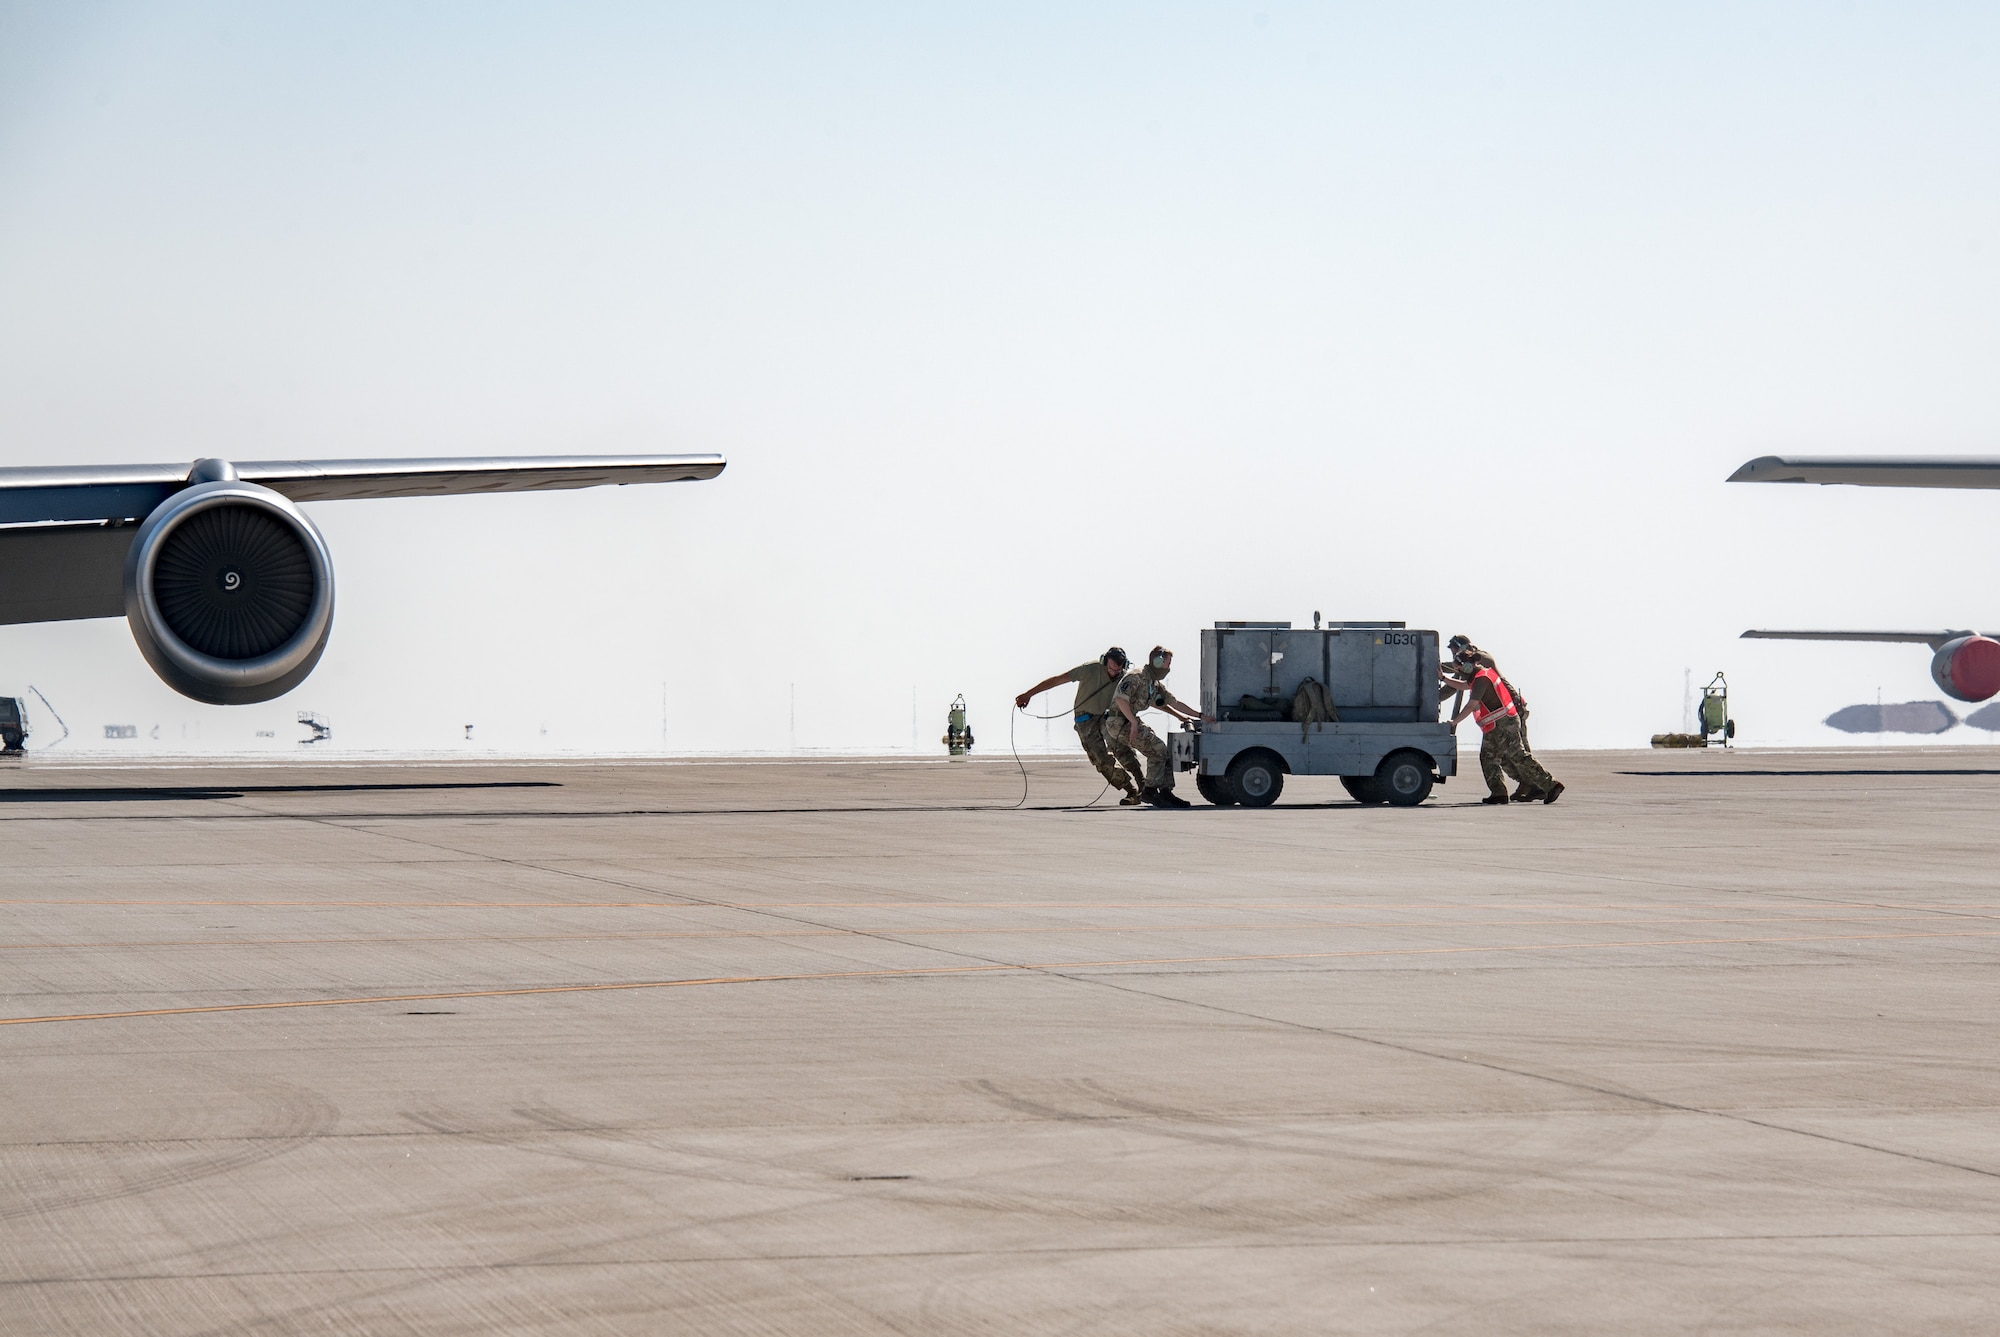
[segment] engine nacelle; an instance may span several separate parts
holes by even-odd
[[[291,501],[272,490],[236,480],[233,469],[221,461],[203,461],[191,477],[202,480],[165,500],[141,524],[126,556],[123,594],[128,623],[140,651],[163,680],[183,695],[212,704],[252,704],[281,696],[307,677],[320,659],[330,632],[335,592],[330,554],[320,533]]]
[[[1966,635],[1947,642],[1936,651],[1931,668],[1934,681],[1946,695],[1963,702],[1983,701],[2000,693],[2000,641],[1979,635]]]

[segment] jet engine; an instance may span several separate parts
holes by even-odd
[[[1936,651],[1931,668],[1934,681],[1946,695],[1963,702],[1978,702],[2000,694],[2000,640],[1969,633],[1946,642]]]
[[[252,704],[280,696],[305,679],[319,661],[330,633],[335,591],[330,556],[322,535],[291,501],[271,489],[240,481],[226,461],[206,460],[196,466],[188,487],[165,500],[141,523],[127,553],[123,572],[126,619],[140,651],[164,681],[182,694],[210,704]]]

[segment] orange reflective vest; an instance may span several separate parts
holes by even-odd
[[[1484,679],[1490,686],[1499,703],[1498,709],[1489,710],[1477,694],[1474,695],[1474,718],[1483,733],[1490,733],[1500,719],[1504,717],[1517,717],[1516,706],[1510,691],[1495,669],[1483,667],[1474,677],[1474,682]]]

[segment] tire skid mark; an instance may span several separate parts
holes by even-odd
[[[247,1131],[109,1143],[67,1143],[65,1162],[55,1172],[60,1181],[44,1189],[44,1182],[15,1180],[7,1185],[0,1211],[0,1222],[31,1218],[192,1184],[282,1156],[320,1137],[332,1128],[338,1116],[337,1108],[319,1092],[285,1083],[263,1082],[239,1089],[235,1094],[258,1106],[257,1126]],[[160,1155],[181,1153],[168,1163],[125,1177],[109,1161],[129,1157],[134,1150],[148,1150]],[[211,1154],[188,1154],[188,1149],[220,1145],[224,1149]],[[109,1174],[118,1176],[118,1182],[84,1186]]]
[[[1154,1138],[1208,1145],[1249,1157],[1325,1158],[1395,1169],[1402,1177],[1417,1177],[1391,1192],[1372,1192],[1344,1197],[1338,1210],[1342,1219],[1364,1219],[1397,1210],[1455,1202],[1549,1176],[1549,1152],[1534,1141],[1560,1127],[1565,1169],[1558,1177],[1608,1161],[1652,1137],[1670,1111],[1638,1108],[1580,1142],[1562,1111],[1546,1111],[1521,1126],[1520,1115],[1512,1116],[1505,1144],[1490,1143],[1475,1152],[1455,1145],[1447,1158],[1409,1137],[1383,1146],[1383,1128],[1371,1122],[1307,1130],[1275,1120],[1241,1122],[1139,1100],[1111,1091],[1093,1078],[1056,1082],[1057,1090],[1039,1098],[982,1079],[967,1086],[997,1106],[1050,1122],[1097,1124]],[[1233,1217],[1255,1216],[1259,1228],[1288,1228],[1323,1223],[1328,1208],[1325,1202],[1283,1211],[1236,1202],[1225,1209]],[[1065,1205],[1059,1192],[1047,1191],[1015,1209],[1030,1214],[1047,1209],[1050,1215],[1092,1214],[1087,1199]],[[1082,1096],[1081,1107],[1063,1095]],[[1206,1213],[1197,1224],[1216,1224]]]

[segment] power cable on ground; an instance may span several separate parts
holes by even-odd
[[[1015,728],[1017,716],[1026,714],[1030,719],[1051,720],[1069,717],[1070,711],[1049,715],[1038,715],[1028,711],[1025,707],[1017,705],[1010,715],[1010,751],[1020,772],[1023,783],[1022,797],[1014,804],[999,810],[1008,811],[1018,810],[1026,805],[1029,794],[1029,778],[1024,764],[1020,758],[1015,740]],[[1096,796],[1082,807],[1093,807],[1112,788],[1108,781]]]

